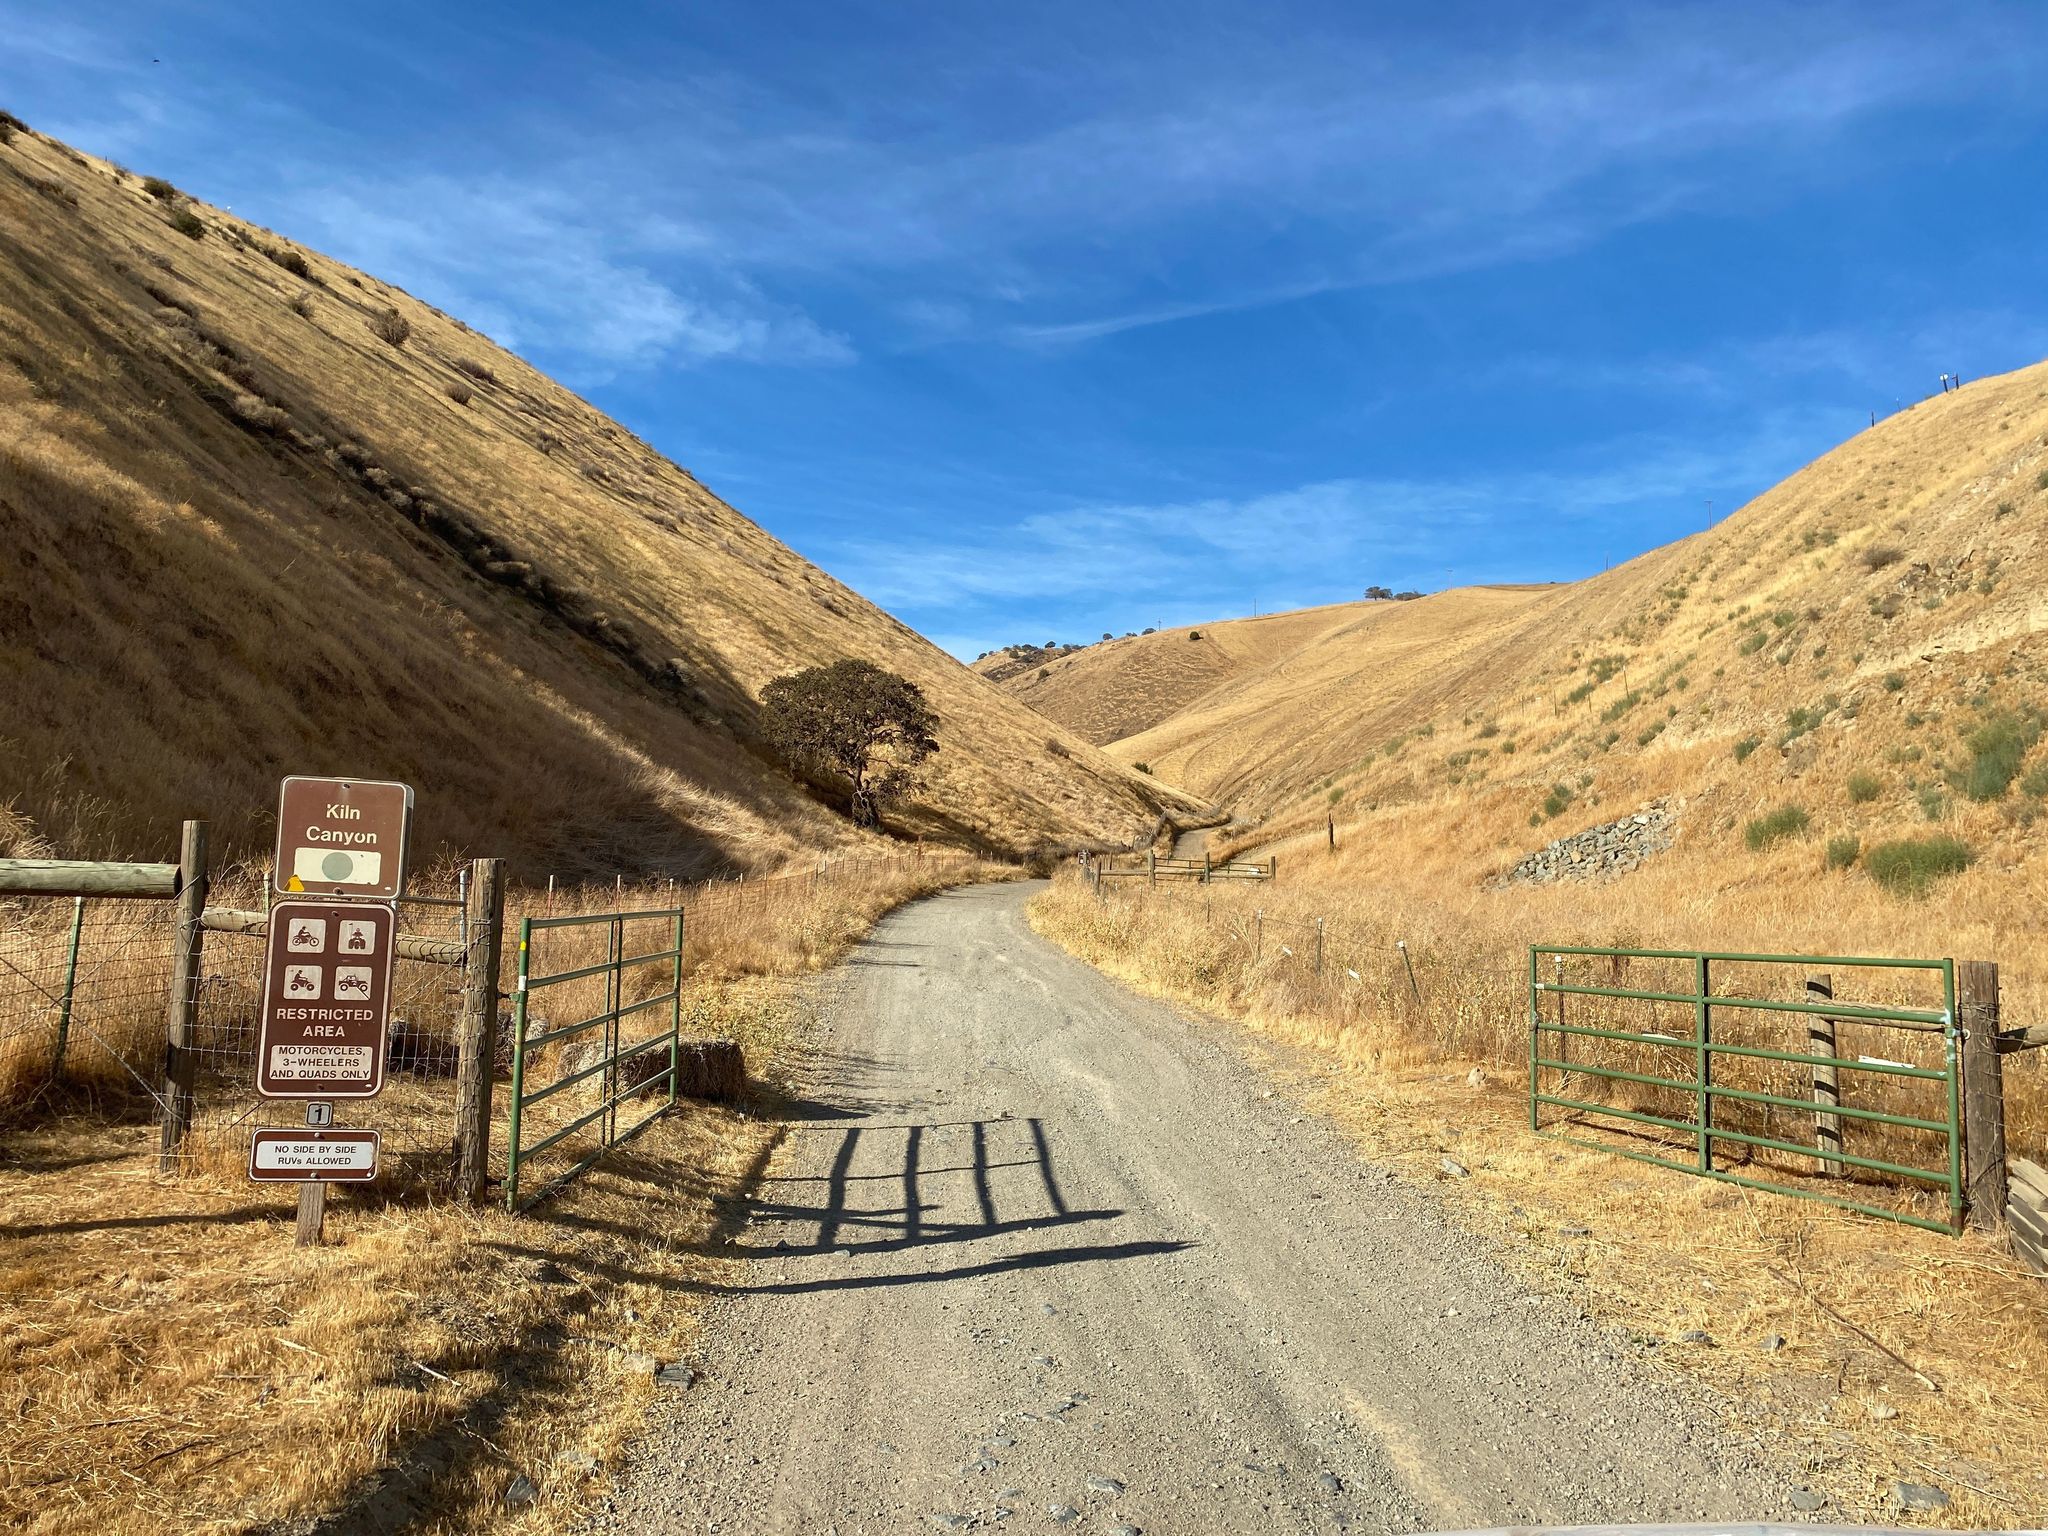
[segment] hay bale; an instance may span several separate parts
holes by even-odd
[[[681,1096],[716,1102],[735,1102],[745,1094],[746,1071],[742,1049],[738,1042],[726,1039],[681,1042],[677,1064],[677,1093]]]

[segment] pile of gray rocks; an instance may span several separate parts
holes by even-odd
[[[1612,878],[1637,868],[1649,858],[1671,847],[1676,831],[1676,812],[1663,801],[1652,802],[1629,816],[1553,842],[1515,865],[1503,879],[1503,883],[1551,883],[1559,880]]]

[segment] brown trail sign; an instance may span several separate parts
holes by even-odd
[[[259,1030],[256,1089],[263,1097],[321,1099],[371,1097],[383,1087],[396,935],[395,907],[389,902],[278,900],[270,910],[264,998]]]
[[[283,895],[309,893],[368,900],[394,900],[403,890],[413,796],[411,788],[401,783],[291,776],[282,781],[273,876],[274,890]]]

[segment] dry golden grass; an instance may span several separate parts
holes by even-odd
[[[1982,1236],[1948,1237],[1657,1169],[1530,1134],[1526,1102],[1526,937],[1492,928],[1498,913],[1357,888],[1110,887],[1105,901],[1069,877],[1032,905],[1033,924],[1083,958],[1143,989],[1246,1022],[1258,1034],[1303,1050],[1262,1053],[1310,1106],[1345,1123],[1371,1156],[1417,1178],[1441,1179],[1445,1155],[1472,1171],[1446,1185],[1469,1222],[1498,1240],[1506,1257],[1539,1283],[1565,1291],[1660,1347],[1662,1359],[1760,1399],[1845,1514],[1886,1517],[1889,1480],[1937,1481],[1956,1497],[1939,1523],[1987,1528],[2038,1525],[2048,1504],[2048,1286]],[[1542,935],[1550,941],[1659,943],[1671,934],[1639,912],[1617,928],[1585,916]],[[2042,1073],[2032,1067],[2012,1086],[2023,1139],[2038,1149],[2044,1127]],[[1855,1194],[1939,1217],[1938,1204],[1859,1183]],[[1313,976],[1311,916],[1326,914],[1324,979]],[[1826,1188],[1784,1161],[1749,1173]],[[1826,1311],[1829,1307],[1910,1364],[1905,1369]],[[1417,964],[1414,990],[1394,943],[1404,937]],[[1714,1348],[1676,1342],[1695,1327],[1714,1336]],[[1774,1332],[1788,1343],[1769,1353],[1757,1341]]]
[[[822,847],[873,845],[751,752],[758,688],[780,672],[849,655],[867,658],[918,681],[940,715],[942,748],[904,828],[951,843],[1008,848],[1138,836],[1175,797],[1068,737],[1050,754],[1047,725],[743,518],[689,475],[523,362],[412,297],[198,203],[204,238],[185,238],[132,176],[18,132],[0,160],[0,520],[11,556],[0,576],[0,797],[41,841],[66,856],[144,857],[174,846],[178,819],[206,815],[222,850],[260,851],[280,770],[377,774],[417,785],[422,849],[503,853],[527,876],[764,870]],[[371,322],[393,309],[411,325],[402,347],[378,338]],[[71,199],[42,196],[29,178],[58,182]],[[295,254],[304,278],[269,257]]]
[[[339,1190],[329,1207],[329,1246],[305,1251],[291,1246],[291,1190],[248,1185],[233,1150],[173,1180],[154,1173],[154,1129],[81,1117],[9,1133],[0,1174],[0,1379],[14,1427],[0,1461],[0,1524],[45,1536],[244,1528],[338,1512],[360,1528],[441,1531],[558,1529],[586,1501],[656,1390],[644,1354],[666,1361],[689,1353],[700,1299],[730,1277],[721,1254],[739,1198],[774,1149],[773,1126],[739,1108],[686,1103],[526,1218]],[[740,1038],[761,1092],[772,1095],[802,1043],[801,974],[828,963],[883,911],[915,895],[984,873],[969,859],[898,860],[690,898],[707,910],[692,930],[684,1031]],[[556,912],[616,910],[621,893],[602,887],[558,894]],[[503,1494],[522,1475],[538,1490],[531,1507],[508,1511]],[[662,900],[665,889],[624,892],[628,905]],[[519,907],[546,907],[545,892],[526,892]]]

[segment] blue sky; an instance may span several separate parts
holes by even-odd
[[[0,103],[33,124],[376,272],[468,320],[586,394],[793,546],[957,653],[1354,598],[1366,587],[1572,578],[1699,528],[1956,369],[1974,377],[2048,355],[2042,256],[2048,241],[2048,11],[2035,4],[1200,4],[540,4],[287,7],[188,0],[0,1]]]

